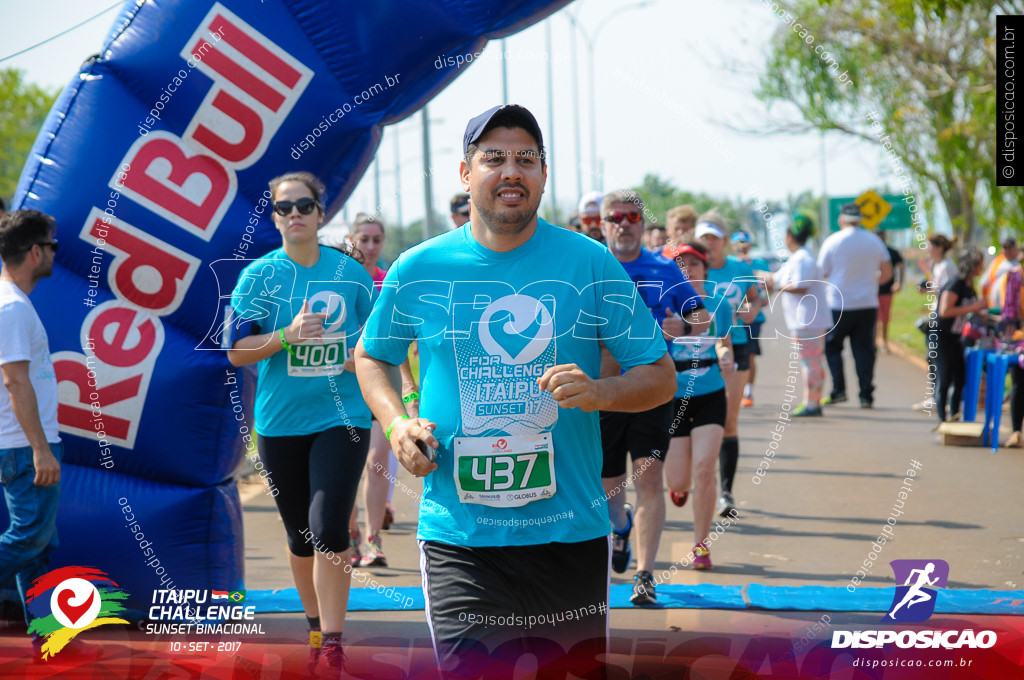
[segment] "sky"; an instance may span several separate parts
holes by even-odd
[[[710,3],[693,0],[658,0],[636,3],[625,0],[577,0],[563,10],[506,40],[509,101],[529,107],[541,124],[550,158],[546,201],[554,194],[563,210],[576,204],[580,191],[637,186],[647,173],[656,173],[681,189],[720,196],[782,200],[807,190],[820,194],[824,186],[829,196],[853,196],[886,182],[886,166],[877,147],[833,133],[824,138],[824,180],[822,142],[818,134],[764,136],[737,132],[730,128],[755,129],[771,116],[783,116],[784,106],[768,110],[753,94],[768,51],[768,40],[781,23],[759,0],[734,0]],[[502,101],[500,41],[492,41],[478,60],[460,69],[461,75],[429,104],[434,205],[445,212],[451,195],[460,189],[458,174],[462,137],[468,118]],[[403,222],[409,223],[424,215],[423,160],[419,112],[386,129],[377,157],[384,218],[395,223],[400,205],[390,198],[399,192]],[[34,0],[30,3],[0,1],[0,22],[7,37],[0,58],[44,40],[112,6],[111,0]],[[118,11],[114,7],[100,17],[24,55],[0,62],[0,66],[24,69],[28,80],[51,89],[67,84],[85,58],[97,52]],[[347,216],[376,207],[372,165],[345,206]],[[573,122],[572,14],[576,20],[580,124]],[[548,115],[547,62],[554,73],[553,119]],[[593,39],[594,89],[589,88],[590,54],[584,32]],[[591,111],[596,124],[597,170],[593,165]],[[552,48],[548,54],[544,40],[550,24]],[[575,135],[578,129],[582,151],[577,161]]]

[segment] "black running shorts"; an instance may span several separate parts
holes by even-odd
[[[763,322],[755,322],[750,325],[749,330],[749,337],[748,344],[751,354],[756,355],[761,355],[760,340],[760,336],[763,326]]]
[[[643,458],[653,458],[660,461],[664,461],[669,441],[668,428],[671,423],[674,403],[670,401],[647,411],[635,413],[609,411],[600,413],[600,424],[603,454],[602,478],[613,478],[626,474],[626,458],[627,450],[633,461]]]
[[[705,425],[719,425],[724,427],[727,413],[727,402],[725,390],[721,390],[703,395],[692,396],[687,399],[677,398],[674,402],[673,418],[669,431],[670,438],[683,437],[689,437],[693,429]]]
[[[735,370],[739,371],[750,370],[750,349],[749,342],[741,344],[733,344],[733,354],[737,366]]]
[[[446,678],[497,677],[498,666],[526,654],[535,654],[539,665],[561,664],[569,656],[577,663],[591,659],[597,661],[606,648],[608,631],[607,607],[610,578],[610,545],[608,536],[577,543],[551,543],[521,546],[467,547],[432,541],[419,541],[421,556],[420,562],[427,618],[439,667]]]

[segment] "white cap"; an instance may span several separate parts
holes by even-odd
[[[603,198],[603,194],[598,191],[592,191],[585,194],[580,200],[578,206],[578,213],[581,215],[588,212],[599,212]]]
[[[712,235],[719,238],[725,238],[725,233],[717,226],[709,222],[702,222],[697,224],[695,230],[695,238],[700,238],[705,235]]]

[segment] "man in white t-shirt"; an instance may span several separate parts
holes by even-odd
[[[46,332],[28,296],[39,280],[51,275],[57,244],[54,218],[34,210],[20,210],[7,213],[0,221],[0,367],[4,385],[0,392],[0,479],[12,522],[0,538],[0,585],[16,576],[22,603],[34,579],[48,571],[49,556],[57,544],[56,519],[60,490],[62,448],[57,421],[58,393],[56,376],[51,360]]]
[[[826,238],[819,253],[818,262],[823,277],[832,285],[827,287],[828,302],[833,314],[834,326],[826,337],[826,356],[833,382],[831,394],[822,403],[829,404],[847,401],[842,352],[845,339],[849,337],[859,384],[860,404],[862,408],[871,408],[873,404],[873,375],[875,359],[875,330],[878,308],[878,286],[892,280],[892,267],[888,250],[879,238],[861,227],[861,213],[858,204],[850,202],[842,207],[838,222],[840,230]]]

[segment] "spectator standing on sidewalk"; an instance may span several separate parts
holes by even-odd
[[[942,234],[934,234],[928,237],[928,259],[919,260],[919,267],[927,276],[918,284],[917,289],[919,293],[932,296],[926,304],[928,315],[917,322],[926,335],[926,345],[930,376],[937,376],[938,370],[936,363],[938,338],[936,325],[939,296],[943,287],[956,276],[956,265],[948,255],[953,246],[953,242]],[[935,405],[933,401],[927,399],[913,405],[912,410],[929,413]],[[932,383],[930,392],[934,395],[937,386]]]
[[[993,287],[1000,278],[1010,270],[1020,266],[1018,245],[1016,239],[1012,237],[1007,237],[1001,243],[1001,253],[994,258],[986,268],[980,279],[982,297],[992,302]],[[989,305],[995,307],[994,303]]]
[[[804,402],[793,411],[793,417],[818,417],[823,415],[821,404],[825,374],[824,359],[825,337],[833,323],[826,296],[826,284],[821,281],[821,274],[814,257],[806,246],[807,241],[815,234],[812,220],[799,214],[785,234],[785,243],[792,255],[774,275],[773,285],[781,297],[783,313],[791,337],[799,347],[804,379]]]
[[[839,218],[839,231],[825,239],[818,257],[818,263],[823,277],[831,284],[827,290],[828,301],[834,318],[834,326],[826,338],[826,356],[832,378],[832,392],[822,403],[831,404],[847,401],[846,387],[842,353],[845,340],[849,337],[857,374],[861,408],[873,408],[873,376],[876,356],[875,333],[878,311],[878,286],[892,280],[892,267],[887,248],[876,236],[861,226],[861,213],[858,204],[850,202],[843,206]]]
[[[888,341],[888,328],[891,315],[891,310],[893,295],[899,292],[905,280],[906,273],[904,259],[898,251],[887,244],[885,230],[878,229],[876,233],[885,245],[890,257],[890,261],[893,268],[893,277],[889,282],[880,284],[878,294],[878,311],[881,341],[881,346],[887,353],[891,352]]]
[[[11,522],[0,538],[0,585],[15,577],[22,604],[33,581],[48,571],[51,552],[57,547],[57,512],[61,491],[61,463],[63,452],[57,417],[58,389],[45,329],[28,296],[40,280],[51,275],[58,243],[55,237],[56,226],[53,218],[35,210],[18,210],[5,214],[0,220],[0,371],[3,379],[0,400],[0,478]],[[26,606],[24,615],[29,624],[29,613]]]
[[[944,287],[939,298],[937,332],[937,361],[938,369],[937,412],[940,423],[947,421],[947,407],[950,420],[955,420],[960,411],[966,374],[966,367],[961,336],[968,314],[975,313],[985,314],[988,307],[987,300],[978,297],[974,287],[975,278],[983,271],[984,261],[980,250],[974,246],[966,246],[958,252],[958,275]]]

